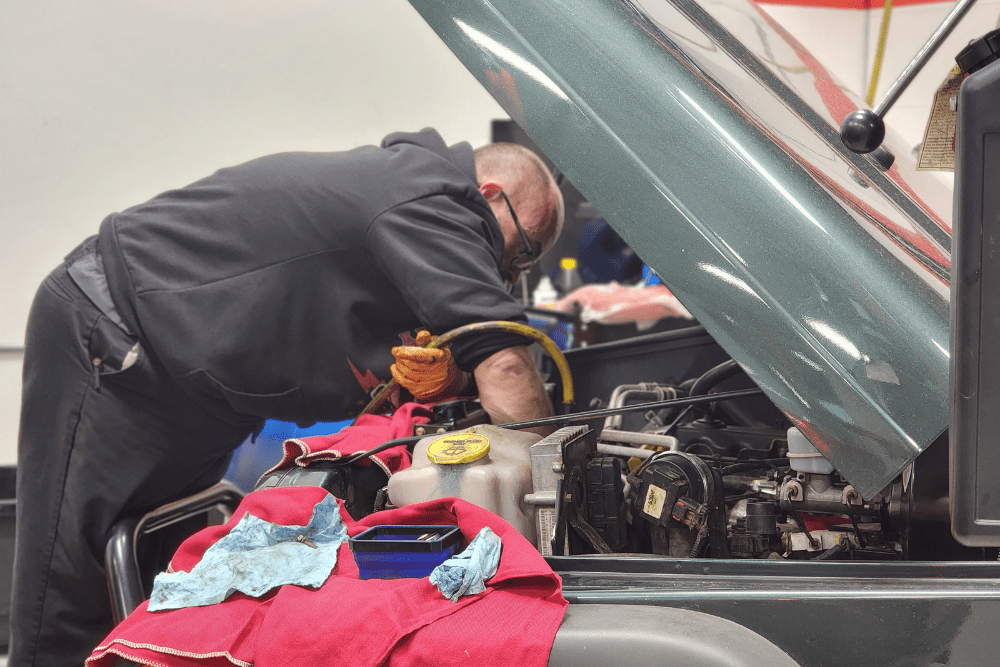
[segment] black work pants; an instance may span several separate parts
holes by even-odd
[[[182,392],[157,361],[153,351],[134,347],[138,340],[113,323],[73,282],[62,266],[45,279],[33,303],[27,328],[22,406],[18,446],[16,542],[9,661],[10,667],[80,665],[113,626],[103,560],[110,527],[122,516],[147,512],[165,503],[211,486],[223,476],[232,451],[245,439],[251,428],[222,422]],[[124,361],[131,349],[139,353],[134,363]]]

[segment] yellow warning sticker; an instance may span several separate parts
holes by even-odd
[[[916,170],[921,171],[954,171],[957,116],[957,99],[964,77],[956,65],[935,93],[919,154]]]
[[[430,462],[441,465],[453,465],[472,462],[481,459],[489,452],[490,446],[488,438],[484,435],[472,432],[458,432],[437,439],[428,446],[427,453]]]
[[[657,519],[661,517],[663,511],[666,498],[666,491],[662,488],[650,484],[646,496],[643,511],[647,515]]]

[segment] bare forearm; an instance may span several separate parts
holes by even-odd
[[[551,403],[546,393],[537,369],[526,346],[519,346],[502,350],[489,357],[475,368],[474,373],[482,405],[494,424],[508,423],[550,416],[554,414]],[[551,426],[537,429],[529,429],[542,434],[548,434],[553,430]]]

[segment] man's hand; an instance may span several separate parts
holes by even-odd
[[[457,366],[452,359],[450,351],[446,348],[429,348],[423,347],[434,339],[427,330],[420,330],[416,338],[416,346],[400,346],[391,348],[396,361],[390,369],[393,378],[420,402],[431,402],[460,394],[467,382],[467,377]]]

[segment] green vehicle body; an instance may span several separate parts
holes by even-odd
[[[837,132],[841,118],[856,106],[805,51],[754,5],[742,0],[698,4],[689,0],[410,0],[412,4],[498,102],[667,285],[726,352],[865,498],[878,494],[902,473],[910,482],[927,480],[926,497],[910,496],[938,521],[947,521],[947,446],[949,366],[950,215],[906,169],[901,155],[888,171],[871,158],[846,151]],[[659,664],[778,664],[786,658],[799,665],[992,665],[999,661],[1000,563],[970,561],[958,548],[948,557],[923,556],[909,562],[800,562],[675,559],[658,556],[552,556],[571,604],[570,624],[558,638],[549,664],[599,664],[603,640],[625,661]],[[718,619],[750,630],[777,651],[726,648],[695,658],[696,646],[723,645],[727,629]],[[666,610],[688,610],[709,635],[664,646],[663,637],[694,636]],[[590,632],[590,650],[571,651]],[[921,540],[918,520],[909,528],[914,544]],[[932,544],[911,554],[934,554]],[[585,619],[578,610],[595,605]]]

